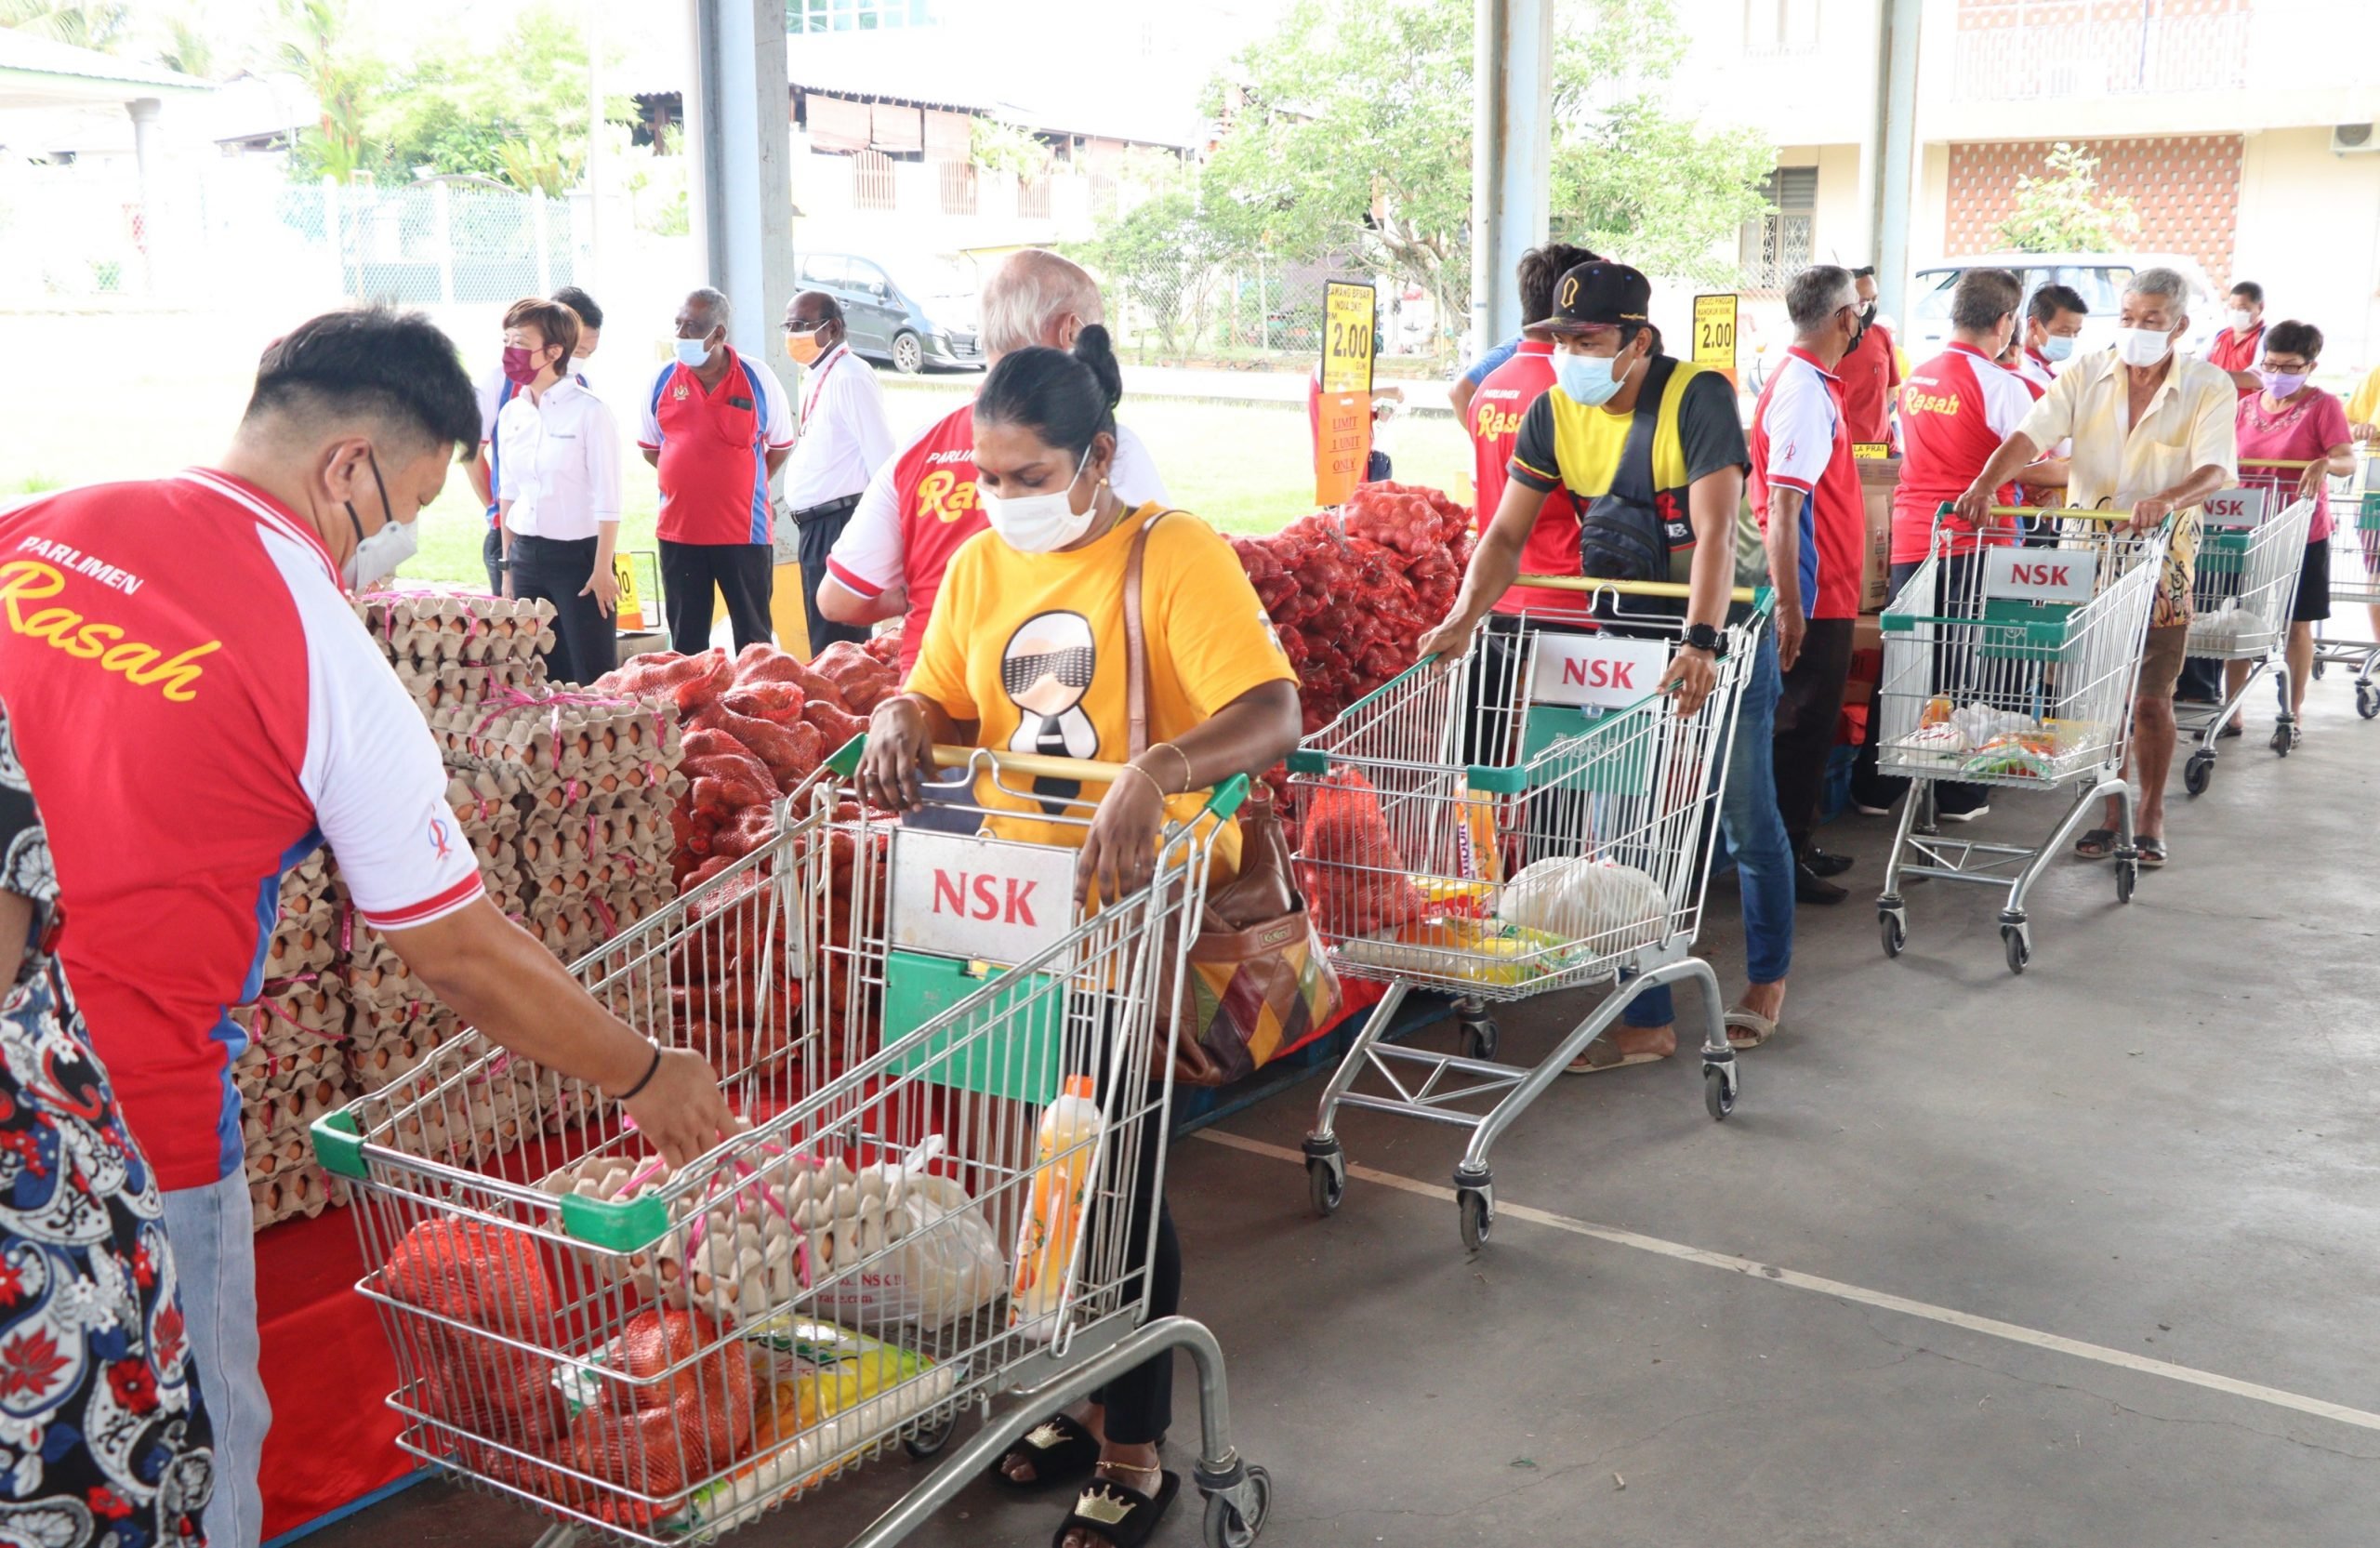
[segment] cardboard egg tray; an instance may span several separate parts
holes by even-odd
[[[262,1177],[251,1177],[249,1185],[257,1230],[292,1219],[319,1217],[326,1208],[347,1206],[350,1197],[345,1183],[311,1163]]]
[[[555,609],[544,599],[524,602],[483,595],[417,590],[385,590],[356,597],[351,605],[390,662],[483,664],[489,661],[530,661],[541,658],[553,647]]]
[[[653,769],[675,767],[680,739],[678,729],[643,700],[623,700],[613,703],[572,703],[559,696],[549,703],[480,708],[459,707],[433,711],[427,717],[448,766],[512,773],[527,787],[539,788],[556,779],[593,784],[606,775],[624,775],[632,771],[648,779]]]
[[[392,664],[407,693],[426,712],[479,707],[511,696],[533,694],[544,685],[545,664],[534,658],[477,663],[455,662],[433,664],[400,660]]]

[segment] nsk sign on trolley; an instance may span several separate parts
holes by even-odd
[[[2076,603],[2088,602],[2096,591],[2097,554],[2088,549],[2042,549],[2002,547],[1986,550],[1983,596],[2036,602]]]
[[[954,958],[1012,965],[1030,960],[1064,937],[1076,924],[1072,893],[1075,855],[1071,850],[904,827],[892,831],[890,867],[891,906],[888,928],[893,946]]]
[[[1538,636],[1530,696],[1533,703],[1602,709],[1626,708],[1653,692],[1672,653],[1673,642],[1656,639],[1634,639],[1607,634],[1560,634],[1548,631]]]

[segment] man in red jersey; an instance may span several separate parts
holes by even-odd
[[[218,467],[159,481],[82,487],[0,514],[0,696],[46,824],[66,923],[60,954],[132,1134],[154,1168],[199,1385],[215,1427],[218,1487],[203,1525],[218,1548],[256,1548],[262,1526],[256,1468],[271,1413],[258,1378],[253,1224],[233,1067],[248,1039],[226,1008],[257,999],[284,872],[327,842],[359,914],[442,999],[494,1040],[615,1097],[672,1165],[717,1144],[733,1120],[699,1055],[656,1048],[599,1005],[540,944],[496,910],[445,799],[446,775],[428,727],[350,604],[348,590],[384,577],[413,550],[416,517],[437,497],[456,451],[476,452],[481,415],[453,344],[421,315],[358,309],[309,321],[266,350],[240,430]]]
[[[2226,326],[2217,332],[2205,352],[2207,362],[2230,375],[2241,397],[2248,397],[2261,390],[2262,383],[2256,373],[2265,333],[2265,293],[2259,283],[2244,281],[2235,284],[2227,298]]]
[[[1892,442],[1892,407],[1901,381],[1898,353],[1890,329],[1877,320],[1879,292],[1872,266],[1853,270],[1860,331],[1832,373],[1840,383],[1852,443],[1876,443]]]
[[[1502,497],[1522,422],[1530,405],[1555,383],[1553,337],[1541,324],[1554,314],[1554,287],[1563,274],[1581,264],[1600,260],[1587,248],[1551,244],[1526,252],[1515,271],[1525,322],[1521,342],[1512,357],[1483,378],[1469,400],[1465,425],[1474,447],[1477,522],[1482,534],[1491,524]],[[1546,497],[1523,550],[1522,574],[1580,575],[1580,525],[1576,507],[1567,488],[1557,488]],[[1579,612],[1585,601],[1577,594],[1515,585],[1494,606],[1499,614],[1518,614],[1527,611]]]
[[[904,678],[914,663],[945,565],[960,545],[989,525],[976,503],[972,402],[925,428],[878,471],[831,552],[817,601],[822,615],[837,622],[860,626],[895,617],[905,618],[901,668]],[[1004,354],[1037,344],[1067,351],[1083,326],[1104,324],[1104,306],[1096,284],[1085,270],[1052,252],[1028,248],[1011,257],[984,287],[982,341],[989,365]],[[1112,484],[1128,507],[1169,498],[1145,448],[1128,426],[1119,425]]]
[[[1778,808],[1797,858],[1795,893],[1802,902],[1838,903],[1848,893],[1828,878],[1849,867],[1849,859],[1818,850],[1811,839],[1846,685],[1862,580],[1865,511],[1843,383],[1833,374],[1863,327],[1850,271],[1821,264],[1797,273],[1786,295],[1796,340],[1762,391],[1751,436],[1750,498],[1765,537],[1782,681],[1772,743]]]

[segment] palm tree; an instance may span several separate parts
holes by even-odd
[[[315,171],[345,183],[370,159],[365,138],[365,103],[371,83],[370,71],[348,52],[346,0],[280,0],[283,31],[278,52],[280,63],[298,76],[311,92],[320,107],[320,120],[301,138],[300,156]]]
[[[131,24],[131,5],[102,0],[0,0],[0,26],[77,46],[113,52],[126,39]]]

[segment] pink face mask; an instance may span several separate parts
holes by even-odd
[[[508,346],[503,350],[502,369],[506,378],[522,387],[532,384],[540,371],[534,359],[536,352],[524,347]]]
[[[2258,375],[2268,393],[2277,401],[2288,399],[2303,389],[2310,378],[2310,372],[2284,373],[2267,368],[2259,371]]]

